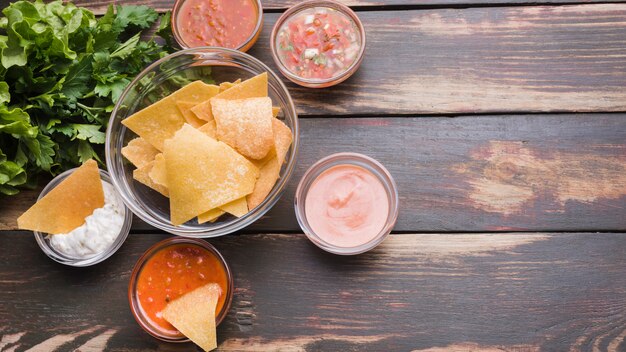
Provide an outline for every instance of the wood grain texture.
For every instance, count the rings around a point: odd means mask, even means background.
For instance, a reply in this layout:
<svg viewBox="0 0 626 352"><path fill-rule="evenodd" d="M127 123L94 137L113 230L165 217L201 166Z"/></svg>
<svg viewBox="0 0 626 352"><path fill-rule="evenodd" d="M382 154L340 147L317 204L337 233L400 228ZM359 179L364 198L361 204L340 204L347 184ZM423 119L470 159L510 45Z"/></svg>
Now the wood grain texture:
<svg viewBox="0 0 626 352"><path fill-rule="evenodd" d="M366 27L368 43L364 63L352 78L336 87L320 90L305 88L289 83L289 89L295 99L299 113L310 115L363 115L382 116L388 114L448 114L471 113L626 111L626 3L561 6L537 6L397 11L360 11L359 15ZM279 14L268 13L260 39L250 52L278 72L271 57L269 45L270 32Z"/></svg>
<svg viewBox="0 0 626 352"><path fill-rule="evenodd" d="M363 12L359 14L366 28L368 41L366 55L359 71L347 81L333 88L314 90L288 84L300 113L318 115L340 115L431 114L576 111L626 111L626 3L551 7L508 7L407 11ZM249 52L275 69L269 48L269 33L277 15L270 14L258 43Z"/></svg>
<svg viewBox="0 0 626 352"><path fill-rule="evenodd" d="M223 254L233 269L236 287L232 310L217 331L221 351L340 351L624 351L626 324L626 234L606 233L548 234L510 234L415 234L393 235L372 252L354 257L339 257L322 252L301 235L252 235L228 236L211 241ZM131 235L120 251L107 261L92 268L77 269L60 266L44 256L29 233L4 232L0 238L3 254L0 258L0 350L23 351L33 347L37 350L126 351L193 351L190 345L168 345L149 337L134 321L129 310L126 294L130 271L142 252L165 235Z"/></svg>
<svg viewBox="0 0 626 352"><path fill-rule="evenodd" d="M448 118L301 118L301 143L296 170L282 198L270 212L247 230L255 232L299 231L293 208L293 194L302 175L317 160L332 153L349 151L367 154L382 162L395 178L400 193L400 214L394 231L497 231L524 230L541 231L626 230L626 115L620 114L567 115L483 116ZM15 219L36 199L36 192L25 192L19 196L0 200L0 229L15 229ZM137 222L134 229L147 229L145 224Z"/></svg>
<svg viewBox="0 0 626 352"><path fill-rule="evenodd" d="M550 4L573 3L622 2L622 0L536 0L341 0L343 4L360 9L369 9L373 8L378 9L388 7L395 9L402 8L410 8L436 6L481 5L502 4ZM147 4L159 11L163 12L171 9L176 1L172 0L152 0L148 2L136 0L119 0L115 4ZM301 2L297 0L262 0L263 7L267 11L280 11ZM78 0L74 3L88 7L98 14L104 13L111 1L97 0ZM4 2L9 0L1 0Z"/></svg>

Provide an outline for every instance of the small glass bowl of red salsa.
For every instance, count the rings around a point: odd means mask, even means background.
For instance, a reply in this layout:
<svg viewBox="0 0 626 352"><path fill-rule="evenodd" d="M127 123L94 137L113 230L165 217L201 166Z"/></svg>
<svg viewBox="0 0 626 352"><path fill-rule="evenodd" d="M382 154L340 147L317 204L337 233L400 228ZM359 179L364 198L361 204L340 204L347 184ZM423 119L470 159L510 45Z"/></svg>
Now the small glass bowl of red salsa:
<svg viewBox="0 0 626 352"><path fill-rule="evenodd" d="M263 17L263 10L260 0L176 0L172 11L171 20L172 32L176 41L183 49L206 46L230 48L245 52L256 42L262 29Z"/></svg>
<svg viewBox="0 0 626 352"><path fill-rule="evenodd" d="M366 41L364 27L355 13L348 7L332 0L314 0L301 3L292 7L281 16L274 27L271 36L271 46L273 57L280 71L293 82L306 87L321 88L338 84L350 77L359 67L363 57Z"/></svg>
<svg viewBox="0 0 626 352"><path fill-rule="evenodd" d="M151 335L161 340L169 342L185 342L190 341L160 315L169 302L195 289L210 283L216 283L221 287L221 292L216 309L216 325L220 324L229 311L233 295L233 279L232 274L224 259L216 249L204 240L178 237L174 237L158 242L147 250L137 262L132 272L129 284L128 294L131 311L138 324Z"/></svg>

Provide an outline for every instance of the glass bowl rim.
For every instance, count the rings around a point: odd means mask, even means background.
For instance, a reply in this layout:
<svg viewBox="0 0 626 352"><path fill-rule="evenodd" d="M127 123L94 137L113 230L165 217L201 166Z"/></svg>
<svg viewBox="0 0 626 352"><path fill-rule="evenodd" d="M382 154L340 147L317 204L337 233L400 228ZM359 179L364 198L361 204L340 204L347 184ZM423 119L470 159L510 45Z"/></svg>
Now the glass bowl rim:
<svg viewBox="0 0 626 352"><path fill-rule="evenodd" d="M254 29L248 38L240 45L232 49L244 52L248 50L250 45L260 33L262 28L264 19L263 8L261 0L252 0L257 9L257 20ZM171 10L170 21L172 33L173 36L178 45L183 49L197 48L187 45L187 44L179 33L178 24L179 22L177 18L182 6L187 0L176 0Z"/></svg>
<svg viewBox="0 0 626 352"><path fill-rule="evenodd" d="M297 187L294 198L294 205L297 221L307 238L317 246L322 249L333 254L344 255L357 255L368 251L374 248L384 241L390 233L395 225L399 211L399 197L395 180L388 170L378 161L364 154L349 152L342 152L329 155L319 160L309 167L301 179ZM310 187L317 177L330 168L341 165L354 165L365 169L376 177L383 185L388 192L389 202L389 214L385 225L375 237L371 240L358 246L352 247L341 247L328 242L319 237L307 223L305 208L306 196Z"/></svg>
<svg viewBox="0 0 626 352"><path fill-rule="evenodd" d="M361 64L364 56L366 45L366 34L365 29L360 19L353 10L349 7L337 1L331 0L306 0L291 7L284 12L278 19L273 27L270 37L270 48L272 56L280 72L293 82L308 87L313 87L322 86L326 87L338 84L349 78ZM351 65L340 74L326 79L309 79L298 76L290 71L282 62L278 56L275 40L279 30L286 21L293 15L303 10L314 7L328 7L333 8L341 12L353 20L358 30L361 40L361 45L357 57Z"/></svg>
<svg viewBox="0 0 626 352"><path fill-rule="evenodd" d="M139 204L135 204L135 200L125 193L134 194L131 190L126 188L120 176L111 171L111 180L126 205L131 211L145 222L150 225L175 235L192 238L211 238L226 235L245 228L257 220L270 210L281 197L285 190L288 182L294 172L299 146L299 119L291 95L281 79L264 63L248 54L232 49L217 47L196 47L178 51L159 59L140 72L123 91L110 116L107 127L105 146L105 153L107 167L110 171L115 169L115 163L117 159L122 158L121 151L112 152L112 128L121 104L124 99L140 79L163 63L180 56L191 54L220 54L237 56L243 60L247 60L258 66L278 83L278 93L286 102L286 108L290 110L292 137L291 152L287 154L286 163L283 172L270 192L260 204L241 217L234 219L215 227L195 228L186 228L179 226L175 226L168 222L164 222L143 210ZM127 129L125 126L121 126L118 134Z"/></svg>
<svg viewBox="0 0 626 352"><path fill-rule="evenodd" d="M93 256L85 258L81 258L65 256L61 252L52 249L46 238L49 234L38 231L33 231L34 237L40 248L48 257L57 262L68 266L79 267L85 267L94 265L102 262L112 256L124 243L130 231L132 223L133 214L122 200L123 198L116 188L112 181L110 175L106 170L98 169L102 181L107 183L112 186L124 209L124 221L119 233L114 241L105 251ZM53 189L62 181L79 168L77 167L67 170L56 176L43 188L38 197L37 202Z"/></svg>
<svg viewBox="0 0 626 352"><path fill-rule="evenodd" d="M224 306L216 318L216 327L222 323L230 310L234 294L234 277L228 264L220 252L211 244L205 240L197 238L173 237L169 237L158 242L149 247L139 258L133 267L130 277L128 287L128 297L131 313L138 324L145 331L152 336L163 341L180 343L189 342L190 340L182 334L177 336L165 335L160 335L157 328L152 329L152 326L144 322L140 317L144 317L139 305L138 299L135 303L136 294L135 296L137 280L144 266L150 258L161 250L175 245L184 244L189 244L201 247L215 255L224 268L228 282L227 287L228 291Z"/></svg>

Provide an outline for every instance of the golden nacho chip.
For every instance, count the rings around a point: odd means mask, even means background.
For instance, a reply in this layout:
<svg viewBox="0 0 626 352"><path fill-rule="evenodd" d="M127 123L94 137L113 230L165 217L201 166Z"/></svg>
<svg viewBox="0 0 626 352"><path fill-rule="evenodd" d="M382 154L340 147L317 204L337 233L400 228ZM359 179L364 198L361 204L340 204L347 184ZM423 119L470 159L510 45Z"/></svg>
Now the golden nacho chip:
<svg viewBox="0 0 626 352"><path fill-rule="evenodd" d="M162 151L163 147L164 141L172 137L182 126L186 121L176 105L176 101L183 100L181 101L200 102L205 101L219 93L219 86L208 85L200 81L194 81L157 102L135 113L122 121L122 124L143 138L157 149Z"/></svg>
<svg viewBox="0 0 626 352"><path fill-rule="evenodd" d="M278 119L272 119L273 127L273 132L275 144L274 153L269 153L270 158L266 157L260 161L266 161L260 166L260 175L252 194L248 195L247 199L248 207L251 210L260 204L267 196L271 191L278 179L280 174L280 170L290 146L293 138L291 129Z"/></svg>
<svg viewBox="0 0 626 352"><path fill-rule="evenodd" d="M225 213L225 211L224 211L219 208L215 208L208 211L199 215L198 216L198 223L201 224L208 222L215 222L219 217Z"/></svg>
<svg viewBox="0 0 626 352"><path fill-rule="evenodd" d="M255 185L254 191L249 195L247 197L247 203L249 210L253 209L263 201L271 191L279 177L280 167L276 157L274 157L265 164L260 170L260 175Z"/></svg>
<svg viewBox="0 0 626 352"><path fill-rule="evenodd" d="M205 351L211 351L217 347L216 330L216 310L217 304L221 291L220 287L215 283L210 283L185 294L169 303L162 312L163 318L171 324L184 335Z"/></svg>
<svg viewBox="0 0 626 352"><path fill-rule="evenodd" d="M234 201L223 205L218 208L222 210L237 217L240 217L244 215L248 212L248 208L247 204L246 197L241 198Z"/></svg>
<svg viewBox="0 0 626 352"><path fill-rule="evenodd" d="M162 153L156 155L151 169L148 174L150 178L154 183L158 184L167 188L168 187L165 163L165 159Z"/></svg>
<svg viewBox="0 0 626 352"><path fill-rule="evenodd" d="M272 126L271 99L267 97L261 98L253 98L234 100L216 99L212 99L212 109L216 122L218 140L222 141L229 145L245 156L254 159L260 159L266 156L274 145Z"/></svg>
<svg viewBox="0 0 626 352"><path fill-rule="evenodd" d="M137 181L154 190L160 193L165 197L169 197L169 193L168 188L160 184L154 182L150 176L150 173L154 165L154 161L153 161L145 165L140 168L133 170L133 178Z"/></svg>
<svg viewBox="0 0 626 352"><path fill-rule="evenodd" d="M95 210L104 206L104 193L97 163L93 160L88 160L63 180L47 194L39 200L17 219L18 228L52 234L64 234L72 231L85 223L85 218L91 215Z"/></svg>
<svg viewBox="0 0 626 352"><path fill-rule="evenodd" d="M263 73L258 75L240 83L234 85L230 88L216 95L215 98L222 99L227 99L231 100L236 99L242 99L260 97L268 97L268 77L267 72Z"/></svg>
<svg viewBox="0 0 626 352"><path fill-rule="evenodd" d="M205 212L250 194L253 190L260 170L226 144L212 139L186 123L171 139L165 141L164 152L168 186L170 197L170 210L171 220L174 225L179 225Z"/></svg>
<svg viewBox="0 0 626 352"><path fill-rule="evenodd" d="M217 129L215 121L210 121L212 122L207 122L202 126L197 129L202 132L208 136L214 139L217 139Z"/></svg>
<svg viewBox="0 0 626 352"><path fill-rule="evenodd" d="M145 165L154 159L154 157L160 152L142 138L139 137L132 140L124 147L121 150L122 155L134 165L139 168Z"/></svg>
<svg viewBox="0 0 626 352"><path fill-rule="evenodd" d="M193 111L191 111L191 108L199 104L195 102L185 101L177 101L176 104L179 110L183 116L186 123L190 124L192 127L197 128L205 124L205 121L197 117Z"/></svg>
<svg viewBox="0 0 626 352"><path fill-rule="evenodd" d="M214 119L211 111L211 107L210 100L207 100L192 107L191 110L198 118L207 122L214 122Z"/></svg>
<svg viewBox="0 0 626 352"><path fill-rule="evenodd" d="M268 97L267 78L267 73L265 72L240 83L223 82L220 86L224 85L225 89L213 98L232 100L261 97ZM200 118L209 122L213 120L213 115L211 101L208 100L191 109Z"/></svg>
<svg viewBox="0 0 626 352"><path fill-rule="evenodd" d="M276 154L279 165L282 165L285 159L286 155L293 140L292 130L283 122L279 120L274 118L272 121L273 136L274 138Z"/></svg>
<svg viewBox="0 0 626 352"><path fill-rule="evenodd" d="M220 92L222 92L233 87L238 84L241 83L241 79L237 79L236 81L232 82L224 82L219 85L220 89Z"/></svg>
<svg viewBox="0 0 626 352"><path fill-rule="evenodd" d="M275 119L278 116L281 110L280 107L272 107L272 115Z"/></svg>

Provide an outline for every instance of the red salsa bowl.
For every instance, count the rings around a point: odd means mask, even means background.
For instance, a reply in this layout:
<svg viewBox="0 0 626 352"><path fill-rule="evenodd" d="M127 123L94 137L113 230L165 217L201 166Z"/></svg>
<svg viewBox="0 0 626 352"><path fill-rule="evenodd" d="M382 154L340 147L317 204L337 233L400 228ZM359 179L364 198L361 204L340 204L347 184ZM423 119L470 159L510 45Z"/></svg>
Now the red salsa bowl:
<svg viewBox="0 0 626 352"><path fill-rule="evenodd" d="M158 242L147 250L140 258L133 269L129 283L128 294L131 312L138 323L145 331L154 337L167 342L188 342L187 338L160 316L161 312L169 302L197 288L210 283L216 283L220 286L221 292L216 309L216 326L221 323L229 311L233 296L233 279L231 271L221 254L212 246L204 240L187 238L178 238L174 237Z"/></svg>
<svg viewBox="0 0 626 352"><path fill-rule="evenodd" d="M234 49L245 52L255 43L261 32L263 20L263 12L261 0L177 0L174 5L171 17L172 32L177 43L184 49L207 46Z"/></svg>
<svg viewBox="0 0 626 352"><path fill-rule="evenodd" d="M364 27L355 13L348 7L332 0L313 0L304 2L294 6L285 12L278 20L273 29L271 36L271 48L274 60L282 74L293 82L306 87L321 88L338 84L350 77L358 68L362 62L366 41Z"/></svg>

